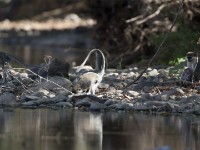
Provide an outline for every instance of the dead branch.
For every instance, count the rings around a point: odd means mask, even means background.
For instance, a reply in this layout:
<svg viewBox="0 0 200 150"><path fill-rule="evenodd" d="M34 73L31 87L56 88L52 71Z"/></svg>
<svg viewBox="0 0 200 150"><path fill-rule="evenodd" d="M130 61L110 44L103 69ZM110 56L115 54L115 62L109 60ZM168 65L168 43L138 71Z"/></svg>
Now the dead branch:
<svg viewBox="0 0 200 150"><path fill-rule="evenodd" d="M133 18L126 20L126 23L128 23L136 21L144 17L143 15L138 15L140 16L137 16Z"/></svg>
<svg viewBox="0 0 200 150"><path fill-rule="evenodd" d="M140 25L144 23L145 22L146 22L151 19L155 17L160 14L161 10L167 6L164 4L162 5L159 7L158 7L157 11L152 14L141 20L136 22L136 25ZM133 18L126 21L128 23L135 21L135 19Z"/></svg>
<svg viewBox="0 0 200 150"><path fill-rule="evenodd" d="M127 88L131 85L135 83L136 81L140 79L140 77L144 74L142 73L147 72L145 71L149 68L156 57L160 52L161 50L161 48L166 40L168 36L168 35L171 31L175 24L179 14L183 6L184 0L181 0L180 3L179 8L174 19L172 24L170 28L167 33L166 33L164 38L157 50L153 57L152 58L149 62L146 67L138 77L132 82L128 84L125 88Z"/></svg>

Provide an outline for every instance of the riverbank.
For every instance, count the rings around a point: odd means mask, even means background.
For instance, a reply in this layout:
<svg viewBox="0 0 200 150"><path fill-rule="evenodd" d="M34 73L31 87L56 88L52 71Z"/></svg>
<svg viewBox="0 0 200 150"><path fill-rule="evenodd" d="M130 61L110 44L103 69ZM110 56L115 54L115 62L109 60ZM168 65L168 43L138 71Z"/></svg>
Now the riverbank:
<svg viewBox="0 0 200 150"><path fill-rule="evenodd" d="M31 108L35 109L38 108L48 108L57 109L61 108L72 109L70 108L92 111L136 111L159 112L182 113L200 114L200 90L199 86L183 85L179 84L177 77L170 75L170 68L160 69L153 69L149 68L145 74L134 84L127 88L125 88L126 85L134 80L139 74L139 69L135 67L123 70L108 69L101 84L99 86L96 95L78 95L73 93L71 88L74 77L70 71L69 73L70 77L69 80L63 77L56 76L52 77L36 79L32 79L28 77L28 73L25 72L21 73L10 69L9 74L10 78L8 82L4 84L1 84L0 107L10 106L12 107Z"/></svg>

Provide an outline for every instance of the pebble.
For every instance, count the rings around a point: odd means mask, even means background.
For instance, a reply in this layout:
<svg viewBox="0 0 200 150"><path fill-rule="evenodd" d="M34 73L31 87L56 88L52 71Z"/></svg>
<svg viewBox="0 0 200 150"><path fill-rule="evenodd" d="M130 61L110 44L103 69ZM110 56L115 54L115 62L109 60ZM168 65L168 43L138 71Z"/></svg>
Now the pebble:
<svg viewBox="0 0 200 150"><path fill-rule="evenodd" d="M109 84L105 83L99 83L101 84L97 87L100 89L104 89L104 90L109 88Z"/></svg>
<svg viewBox="0 0 200 150"><path fill-rule="evenodd" d="M47 107L55 109L72 107L77 108L83 108L87 110L95 111L99 111L112 109L120 111L121 110L129 110L131 109L139 111L175 112L200 114L200 100L199 87L196 87L196 89L192 89L179 87L175 85L170 87L168 83L168 86L159 84L159 83L171 81L176 81L177 78L169 76L169 69L155 69L149 68L137 82L133 84L128 88L124 89L128 83L132 82L139 74L139 69L128 68L130 69L120 70L112 69L105 74L102 83L98 87L97 96L93 95L81 95L71 94L71 81L65 78L56 76L47 78L51 81L55 82L60 85L60 87L53 83L43 80L37 85L28 78L26 74L17 74L20 81L22 81L28 87L30 87L28 91L23 89L22 85L16 80L10 80L13 81L6 84L0 84L1 93L0 98L0 105L22 106L24 108L30 108ZM11 93L18 93L15 95ZM27 93L31 91L33 93ZM65 89L61 88L64 87Z"/></svg>
<svg viewBox="0 0 200 150"><path fill-rule="evenodd" d="M128 90L126 94L129 96L133 97L137 97L141 94L138 92L129 90L129 92Z"/></svg>
<svg viewBox="0 0 200 150"><path fill-rule="evenodd" d="M154 69L150 71L147 73L147 75L152 76L158 76L159 72L158 73L157 69Z"/></svg>

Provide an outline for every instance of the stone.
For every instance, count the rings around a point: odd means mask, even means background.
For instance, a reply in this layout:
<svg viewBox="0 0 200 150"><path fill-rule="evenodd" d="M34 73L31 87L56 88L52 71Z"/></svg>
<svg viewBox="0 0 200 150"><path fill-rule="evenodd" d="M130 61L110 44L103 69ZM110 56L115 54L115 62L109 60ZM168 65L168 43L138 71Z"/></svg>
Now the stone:
<svg viewBox="0 0 200 150"><path fill-rule="evenodd" d="M154 69L148 72L147 73L148 76L158 76L159 73L158 73L157 69Z"/></svg>
<svg viewBox="0 0 200 150"><path fill-rule="evenodd" d="M34 102L36 101L30 101L22 103L22 106L34 106L38 105Z"/></svg>
<svg viewBox="0 0 200 150"><path fill-rule="evenodd" d="M116 92L116 88L112 86L111 86L105 91L108 92L115 93Z"/></svg>
<svg viewBox="0 0 200 150"><path fill-rule="evenodd" d="M141 99L145 101L151 101L153 96L152 95L151 93L145 93L141 95Z"/></svg>
<svg viewBox="0 0 200 150"><path fill-rule="evenodd" d="M73 89L71 89L72 87L72 82L69 80L65 78L57 76L53 76L55 77L49 77L47 82L47 80L46 80L40 83L35 87L38 88L44 88L50 90L48 91L53 91L54 89L57 90L55 89L60 88L62 87L70 91Z"/></svg>
<svg viewBox="0 0 200 150"><path fill-rule="evenodd" d="M25 95L24 98L25 101L31 101L34 100L32 101L40 99L40 97L32 95Z"/></svg>
<svg viewBox="0 0 200 150"><path fill-rule="evenodd" d="M114 87L118 89L122 89L124 86L121 82L115 83L117 82L113 83Z"/></svg>
<svg viewBox="0 0 200 150"><path fill-rule="evenodd" d="M78 107L82 106L89 107L90 107L91 103L92 104L90 99L89 98L85 98L75 103L75 106Z"/></svg>
<svg viewBox="0 0 200 150"><path fill-rule="evenodd" d="M93 111L100 111L105 109L107 107L103 104L99 103L96 102L91 104L89 109Z"/></svg>
<svg viewBox="0 0 200 150"><path fill-rule="evenodd" d="M55 106L60 107L69 107L70 108L74 106L70 103L68 102L59 102L55 104L57 105Z"/></svg>
<svg viewBox="0 0 200 150"><path fill-rule="evenodd" d="M133 71L129 72L127 75L127 78L131 78L135 79L138 75L138 73L136 72L131 72Z"/></svg>
<svg viewBox="0 0 200 150"><path fill-rule="evenodd" d="M104 105L109 106L116 103L116 101L114 100L109 100L111 99L107 100L104 104Z"/></svg>
<svg viewBox="0 0 200 150"><path fill-rule="evenodd" d="M118 103L114 103L116 104L112 104L107 107L110 109L116 109L118 107Z"/></svg>
<svg viewBox="0 0 200 150"><path fill-rule="evenodd" d="M169 97L174 95L177 96L183 96L184 94L184 93L180 88L176 88L174 89L170 89L172 90L165 91L160 94L159 94L156 96L155 97L156 100L167 101L171 98Z"/></svg>
<svg viewBox="0 0 200 150"><path fill-rule="evenodd" d="M105 90L109 88L109 84L105 83L100 83L98 87L100 89L104 89Z"/></svg>
<svg viewBox="0 0 200 150"><path fill-rule="evenodd" d="M116 108L120 110L129 109L129 108L134 106L133 105L132 103L122 102L123 103L119 103Z"/></svg>
<svg viewBox="0 0 200 150"><path fill-rule="evenodd" d="M141 94L138 92L129 90L129 91L126 92L127 95L133 97L137 97Z"/></svg>
<svg viewBox="0 0 200 150"><path fill-rule="evenodd" d="M14 94L6 92L4 92L4 93L0 95L0 105L8 106L12 106L17 105L16 96Z"/></svg>
<svg viewBox="0 0 200 150"><path fill-rule="evenodd" d="M60 88L56 88L55 90L54 88L54 92L56 93L56 95L62 94L61 95L67 96L71 95L71 92L68 90Z"/></svg>
<svg viewBox="0 0 200 150"><path fill-rule="evenodd" d="M61 76L68 77L69 75L68 76L69 68L69 63L68 63L63 60L58 59L55 59L51 60L49 65L48 66L45 64L40 64L36 66L30 68L31 71L39 75L40 76L44 77L51 76ZM29 77L33 78L38 76L32 73L30 73L29 76Z"/></svg>
<svg viewBox="0 0 200 150"><path fill-rule="evenodd" d="M132 109L134 110L141 111L145 111L150 109L145 105L139 104L141 105L133 105Z"/></svg>
<svg viewBox="0 0 200 150"><path fill-rule="evenodd" d="M57 95L56 96L51 98L50 100L52 101L59 102L63 102L68 100L68 97L64 96L66 95L59 94Z"/></svg>
<svg viewBox="0 0 200 150"><path fill-rule="evenodd" d="M158 72L159 73L158 77L163 78L167 78L169 74L169 71L165 69L159 69Z"/></svg>
<svg viewBox="0 0 200 150"><path fill-rule="evenodd" d="M142 90L144 91L142 92L149 93L151 92L153 87L145 86L144 86Z"/></svg>
<svg viewBox="0 0 200 150"><path fill-rule="evenodd" d="M57 103L55 101L51 101L51 100L47 98L43 98L35 101L33 102L39 106L42 105L46 105L44 106L49 105Z"/></svg>

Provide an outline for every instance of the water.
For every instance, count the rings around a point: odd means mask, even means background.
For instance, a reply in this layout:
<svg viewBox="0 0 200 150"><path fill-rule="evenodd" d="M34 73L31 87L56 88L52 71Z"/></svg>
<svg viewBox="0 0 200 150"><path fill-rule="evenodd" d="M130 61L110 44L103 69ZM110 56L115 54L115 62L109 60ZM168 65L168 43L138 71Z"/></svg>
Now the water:
<svg viewBox="0 0 200 150"><path fill-rule="evenodd" d="M155 148L162 147L166 150L200 150L200 121L198 117L194 116L174 116L168 115L168 116L140 114L136 113L114 112L96 113L86 112L75 110L62 110L40 109L33 110L25 109L15 109L13 110L0 108L0 149L5 150L7 149L12 150L21 150L26 149L30 150L34 149L41 150L65 150L63 149L72 150L154 150Z"/></svg>
<svg viewBox="0 0 200 150"><path fill-rule="evenodd" d="M5 52L10 54L22 62L29 65L35 65L40 63L44 63L44 56L47 55L63 60L67 62L71 65L80 65L86 55L91 49L95 48L95 42L93 39L89 28L76 28L72 30L52 31L47 31L49 32L42 31L37 34L33 32L31 36L27 32L19 31L21 32L7 31L0 31L0 51ZM15 62L11 62L15 65Z"/></svg>

